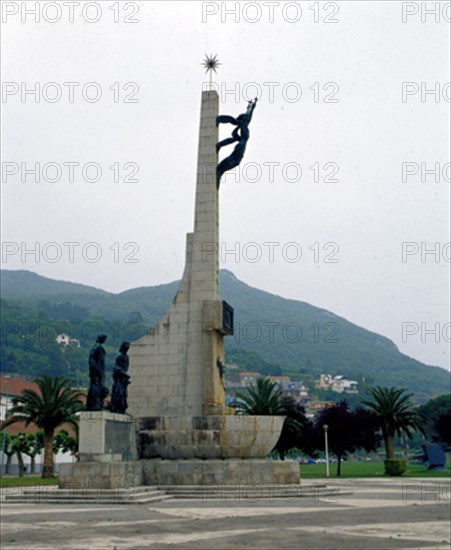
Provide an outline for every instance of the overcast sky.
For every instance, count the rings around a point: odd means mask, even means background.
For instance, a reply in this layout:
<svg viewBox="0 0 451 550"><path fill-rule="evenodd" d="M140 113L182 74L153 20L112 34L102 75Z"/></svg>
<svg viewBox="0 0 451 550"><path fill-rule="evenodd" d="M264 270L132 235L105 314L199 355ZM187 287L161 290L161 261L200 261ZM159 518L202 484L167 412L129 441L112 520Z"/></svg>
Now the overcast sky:
<svg viewBox="0 0 451 550"><path fill-rule="evenodd" d="M245 110L247 99L260 96L250 128L251 135L241 169L223 180L220 191L222 266L253 287L322 307L393 340L401 351L426 363L449 367L449 112L450 108L449 39L449 2L242 2L233 14L234 2L26 2L27 9L37 7L37 15L26 12L22 2L3 2L2 43L2 268L27 269L48 277L92 285L115 293L138 286L162 284L182 277L186 233L193 228L196 160L201 93L208 81L201 64L205 54L217 54L222 64L213 79L220 94L220 113L237 116ZM39 164L39 180L26 171ZM436 14L424 12L436 4ZM26 253L39 245L37 255Z"/></svg>

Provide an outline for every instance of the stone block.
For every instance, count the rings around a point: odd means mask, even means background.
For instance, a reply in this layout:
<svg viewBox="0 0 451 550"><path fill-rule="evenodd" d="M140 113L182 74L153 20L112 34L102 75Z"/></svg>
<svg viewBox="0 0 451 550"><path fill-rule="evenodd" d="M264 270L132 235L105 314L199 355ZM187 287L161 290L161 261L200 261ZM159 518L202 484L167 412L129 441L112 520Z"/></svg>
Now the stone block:
<svg viewBox="0 0 451 550"><path fill-rule="evenodd" d="M79 487L80 488L114 489L124 487L137 487L143 484L142 468L143 464L138 460L133 462L104 463L100 462L79 462L72 464L64 464L60 466L59 485L60 489Z"/></svg>
<svg viewBox="0 0 451 550"><path fill-rule="evenodd" d="M105 455L113 455L117 454L121 456L122 460L135 460L137 456L135 433L136 429L134 419L129 415L125 415L103 411L96 411L94 412L82 412L80 415L80 426L79 430L80 436L79 449L80 457L92 457L94 461L96 456L103 457Z"/></svg>
<svg viewBox="0 0 451 550"><path fill-rule="evenodd" d="M181 460L169 460L154 459L150 460L143 460L143 484L174 485L240 485L253 491L266 489L273 484L288 484L299 485L299 468L297 464L289 462L279 463L268 460L253 459L249 460L219 460L215 459L209 460L197 460L193 459ZM272 468L274 464L278 464L276 468Z"/></svg>

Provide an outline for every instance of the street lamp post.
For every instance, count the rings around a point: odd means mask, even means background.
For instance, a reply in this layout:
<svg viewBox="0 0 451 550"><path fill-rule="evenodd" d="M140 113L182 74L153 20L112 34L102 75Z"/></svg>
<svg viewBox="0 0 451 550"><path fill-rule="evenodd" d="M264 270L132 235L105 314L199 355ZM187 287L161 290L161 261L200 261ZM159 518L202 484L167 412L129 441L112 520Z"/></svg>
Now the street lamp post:
<svg viewBox="0 0 451 550"><path fill-rule="evenodd" d="M326 477L328 478L330 477L329 460L328 436L328 425L326 424L324 425L323 425L325 440L325 448L326 468Z"/></svg>

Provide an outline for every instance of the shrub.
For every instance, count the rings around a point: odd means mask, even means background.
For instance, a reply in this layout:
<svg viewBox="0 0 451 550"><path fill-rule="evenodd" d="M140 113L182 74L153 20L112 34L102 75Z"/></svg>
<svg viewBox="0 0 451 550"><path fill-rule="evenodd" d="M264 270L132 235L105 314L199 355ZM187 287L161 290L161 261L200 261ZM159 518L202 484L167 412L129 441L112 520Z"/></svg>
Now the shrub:
<svg viewBox="0 0 451 550"><path fill-rule="evenodd" d="M398 459L393 458L393 459L384 459L385 473L386 475L397 476L401 476L405 472L407 463L405 459Z"/></svg>

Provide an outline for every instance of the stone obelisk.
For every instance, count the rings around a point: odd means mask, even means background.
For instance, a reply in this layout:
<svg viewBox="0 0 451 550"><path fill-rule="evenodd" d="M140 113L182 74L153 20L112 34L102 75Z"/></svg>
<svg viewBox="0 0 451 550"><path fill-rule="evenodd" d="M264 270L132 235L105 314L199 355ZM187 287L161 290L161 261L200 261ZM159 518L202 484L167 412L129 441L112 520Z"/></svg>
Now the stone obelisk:
<svg viewBox="0 0 451 550"><path fill-rule="evenodd" d="M130 372L132 383L129 388L129 405L139 417L162 416L198 416L206 414L223 414L224 392L222 374L222 365L224 361L223 336L232 330L224 327L224 305L219 299L219 223L218 192L215 179L217 160L216 145L218 138L216 119L218 112L218 94L214 91L204 91L202 95L198 152L194 232L187 235L185 268L177 294L167 312L152 332L133 343L130 352Z"/></svg>
<svg viewBox="0 0 451 550"><path fill-rule="evenodd" d="M61 466L59 488L86 484L109 489L142 485L187 485L213 483L299 483L299 466L295 463L264 460L278 440L284 421L283 416L249 416L237 417L226 413L224 406L224 385L223 374L224 350L223 337L233 333L233 309L219 298L219 230L218 191L216 180L218 130L216 124L218 112L218 94L214 91L206 91L202 93L198 156L194 232L187 235L185 268L179 288L168 310L152 332L132 343L129 354L130 359L129 414L113 414L109 412L83 413L80 426L80 462Z"/></svg>

